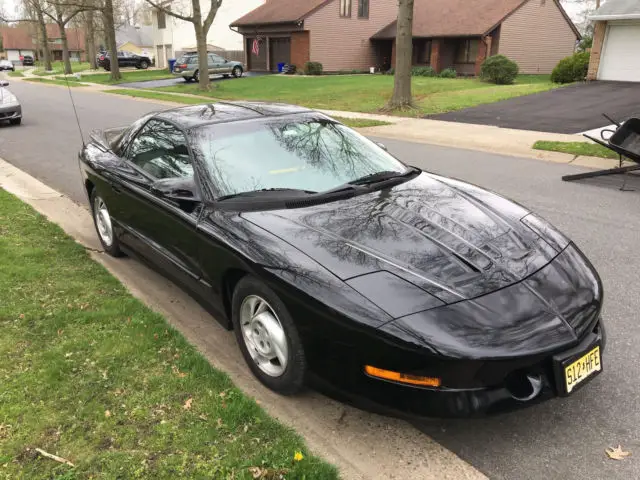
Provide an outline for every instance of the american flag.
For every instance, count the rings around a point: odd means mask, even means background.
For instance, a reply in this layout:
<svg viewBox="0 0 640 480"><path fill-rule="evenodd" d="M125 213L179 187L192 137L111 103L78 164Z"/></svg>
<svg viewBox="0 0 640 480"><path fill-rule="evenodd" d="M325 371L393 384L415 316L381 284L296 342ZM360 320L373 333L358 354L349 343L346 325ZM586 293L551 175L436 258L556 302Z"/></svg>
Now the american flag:
<svg viewBox="0 0 640 480"><path fill-rule="evenodd" d="M252 47L252 53L257 56L259 56L260 46L259 47L260 41L263 39L259 36L253 40Z"/></svg>

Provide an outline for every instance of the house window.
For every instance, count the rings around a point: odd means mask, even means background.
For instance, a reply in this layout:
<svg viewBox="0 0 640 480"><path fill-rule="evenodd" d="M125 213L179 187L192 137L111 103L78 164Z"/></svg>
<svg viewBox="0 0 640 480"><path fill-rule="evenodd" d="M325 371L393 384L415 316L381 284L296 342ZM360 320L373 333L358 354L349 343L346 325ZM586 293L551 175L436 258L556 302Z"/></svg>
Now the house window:
<svg viewBox="0 0 640 480"><path fill-rule="evenodd" d="M358 0L358 18L369 18L369 0Z"/></svg>
<svg viewBox="0 0 640 480"><path fill-rule="evenodd" d="M352 0L340 0L340 16L343 17L351 17L351 4Z"/></svg>
<svg viewBox="0 0 640 480"><path fill-rule="evenodd" d="M479 39L466 39L464 40L460 40L457 45L455 60L455 63L475 63L478 52L479 43Z"/></svg>
<svg viewBox="0 0 640 480"><path fill-rule="evenodd" d="M166 15L164 11L157 11L157 19L158 29L165 29L166 27Z"/></svg>

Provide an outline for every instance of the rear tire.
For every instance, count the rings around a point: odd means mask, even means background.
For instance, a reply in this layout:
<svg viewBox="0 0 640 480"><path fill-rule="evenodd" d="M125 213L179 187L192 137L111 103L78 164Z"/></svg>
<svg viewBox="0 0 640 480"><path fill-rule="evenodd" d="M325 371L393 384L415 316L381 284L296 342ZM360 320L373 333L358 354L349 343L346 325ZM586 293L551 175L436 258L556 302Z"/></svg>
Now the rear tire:
<svg viewBox="0 0 640 480"><path fill-rule="evenodd" d="M111 218L106 203L102 197L98 194L94 188L90 196L92 214L99 240L105 252L114 257L119 257L123 256L118 239L113 228Z"/></svg>
<svg viewBox="0 0 640 480"><path fill-rule="evenodd" d="M199 82L199 70L196 70L194 73L193 77L193 81L198 82Z"/></svg>
<svg viewBox="0 0 640 480"><path fill-rule="evenodd" d="M284 395L291 395L300 391L303 386L307 367L304 350L293 320L280 298L266 285L255 277L247 276L240 280L233 293L232 306L232 321L237 341L244 358L252 372L260 382L272 390Z"/></svg>

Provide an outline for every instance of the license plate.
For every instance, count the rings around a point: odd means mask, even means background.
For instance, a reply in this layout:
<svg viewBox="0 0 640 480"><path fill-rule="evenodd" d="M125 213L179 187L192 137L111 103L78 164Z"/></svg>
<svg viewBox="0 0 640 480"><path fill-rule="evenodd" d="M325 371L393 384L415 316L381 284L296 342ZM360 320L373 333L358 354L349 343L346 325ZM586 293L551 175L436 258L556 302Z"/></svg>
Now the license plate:
<svg viewBox="0 0 640 480"><path fill-rule="evenodd" d="M601 371L602 367L600 353L600 346L597 346L584 355L565 367L565 381L567 393L569 393L579 384L595 373Z"/></svg>

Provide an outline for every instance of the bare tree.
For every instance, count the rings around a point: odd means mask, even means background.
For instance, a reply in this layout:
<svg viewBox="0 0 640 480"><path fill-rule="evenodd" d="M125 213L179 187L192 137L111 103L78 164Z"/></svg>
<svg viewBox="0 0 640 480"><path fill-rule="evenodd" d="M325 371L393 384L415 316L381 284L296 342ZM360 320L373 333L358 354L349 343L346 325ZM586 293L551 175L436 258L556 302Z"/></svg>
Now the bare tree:
<svg viewBox="0 0 640 480"><path fill-rule="evenodd" d="M157 9L169 15L179 19L193 24L195 33L198 53L198 60L199 68L205 70L199 76L199 90L208 90L210 85L208 72L207 41L207 35L214 20L216 14L222 3L222 0L210 0L210 7L209 11L204 17L199 0L191 0L191 15L185 15L175 12L153 0L145 0L150 4ZM164 2L167 5L171 2Z"/></svg>
<svg viewBox="0 0 640 480"><path fill-rule="evenodd" d="M399 0L398 5L398 13L397 20L395 72L394 79L394 88L392 96L385 109L389 110L413 108L413 101L411 91L412 34L413 12L414 0Z"/></svg>
<svg viewBox="0 0 640 480"><path fill-rule="evenodd" d="M97 68L96 61L95 27L95 10L89 10L84 13L85 41L87 56L88 60L90 64L90 68L94 70Z"/></svg>
<svg viewBox="0 0 640 480"><path fill-rule="evenodd" d="M57 3L51 5L50 8L44 8L43 13L54 21L59 28L62 44L62 48L64 68L64 73L69 75L73 73L70 61L70 57L68 40L66 32L66 27L70 21L80 13L85 10L85 7L79 6L70 6Z"/></svg>
<svg viewBox="0 0 640 480"><path fill-rule="evenodd" d="M103 19L104 35L109 53L110 59L109 67L111 71L110 80L118 80L122 78L120 73L117 54L117 47L115 33L114 6L113 0L77 0L75 3L74 0L62 0L54 5L64 8L73 8L78 9L77 13L87 11L99 11L102 15ZM55 0L49 0L52 4Z"/></svg>

